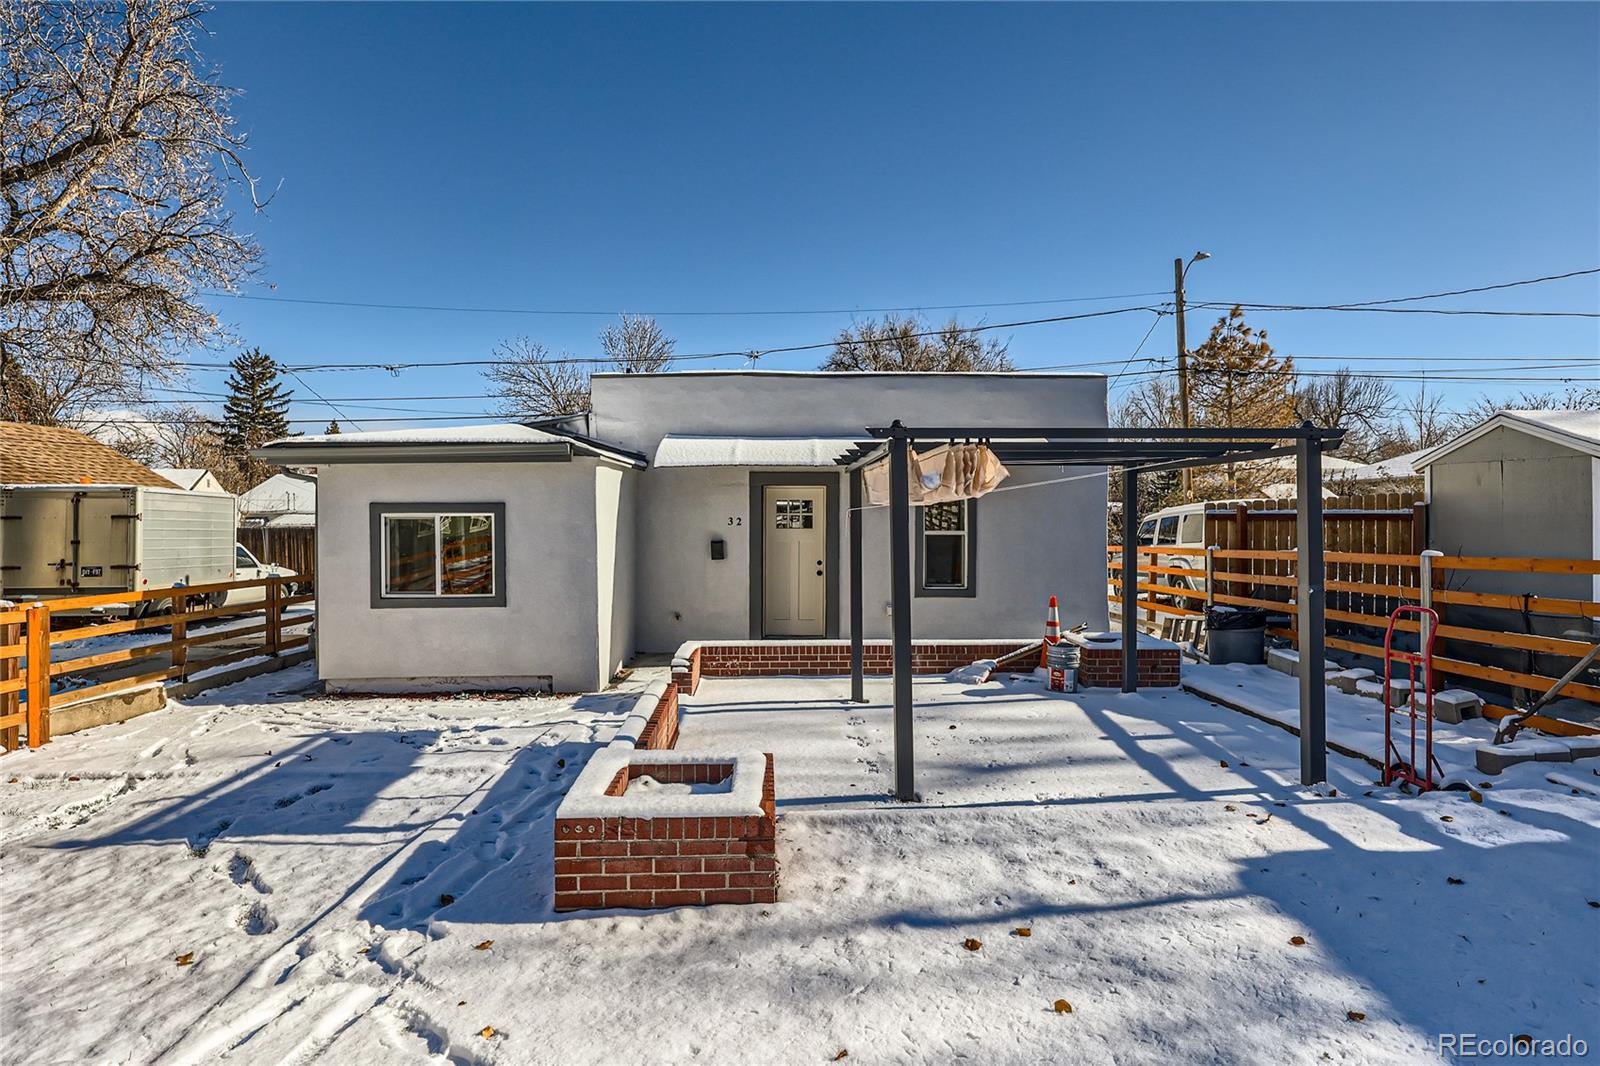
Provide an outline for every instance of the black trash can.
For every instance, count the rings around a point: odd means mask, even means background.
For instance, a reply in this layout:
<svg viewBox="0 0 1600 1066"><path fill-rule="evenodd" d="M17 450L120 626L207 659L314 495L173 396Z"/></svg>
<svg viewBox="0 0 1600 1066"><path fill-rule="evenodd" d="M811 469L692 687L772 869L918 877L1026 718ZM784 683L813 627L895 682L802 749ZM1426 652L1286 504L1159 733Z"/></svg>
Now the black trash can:
<svg viewBox="0 0 1600 1066"><path fill-rule="evenodd" d="M1239 663L1260 664L1265 663L1265 644L1266 612L1260 608L1213 605L1206 611L1207 652L1211 664Z"/></svg>

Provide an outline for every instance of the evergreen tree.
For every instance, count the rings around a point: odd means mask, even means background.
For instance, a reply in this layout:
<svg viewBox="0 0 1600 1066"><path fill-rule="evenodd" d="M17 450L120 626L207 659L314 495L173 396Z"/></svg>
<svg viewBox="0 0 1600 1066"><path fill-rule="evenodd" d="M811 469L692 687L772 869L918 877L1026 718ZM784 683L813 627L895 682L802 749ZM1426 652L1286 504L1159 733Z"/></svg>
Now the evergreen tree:
<svg viewBox="0 0 1600 1066"><path fill-rule="evenodd" d="M287 413L291 397L279 379L277 367L269 355L256 348L242 353L231 362L232 371L226 383L229 395L224 404L221 435L225 455L238 469L244 482L253 486L269 473L268 466L250 458L249 451L270 441L289 435Z"/></svg>
<svg viewBox="0 0 1600 1066"><path fill-rule="evenodd" d="M341 426L337 420L331 420L324 431L324 435L336 435L342 432Z"/></svg>
<svg viewBox="0 0 1600 1066"><path fill-rule="evenodd" d="M1292 358L1276 356L1264 330L1257 330L1245 323L1242 309L1236 306L1215 323L1207 340L1190 355L1189 366L1192 424L1197 428L1262 428L1294 425L1296 378ZM1239 473L1231 462L1227 468L1228 495L1237 495L1241 489Z"/></svg>

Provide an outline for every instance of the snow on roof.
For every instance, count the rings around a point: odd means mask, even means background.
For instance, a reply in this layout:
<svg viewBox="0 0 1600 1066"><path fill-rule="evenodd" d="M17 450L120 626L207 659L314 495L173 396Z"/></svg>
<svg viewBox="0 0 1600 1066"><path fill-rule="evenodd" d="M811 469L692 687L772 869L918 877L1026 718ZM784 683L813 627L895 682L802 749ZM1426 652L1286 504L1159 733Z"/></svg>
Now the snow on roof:
<svg viewBox="0 0 1600 1066"><path fill-rule="evenodd" d="M392 443L452 443L475 444L566 442L571 438L517 423L493 423L478 425L414 428L372 431L355 431L332 434L299 436L270 442L274 445Z"/></svg>
<svg viewBox="0 0 1600 1066"><path fill-rule="evenodd" d="M1348 477L1353 480L1385 480L1420 476L1420 471L1414 466L1416 460L1432 449L1420 449L1374 463L1361 466L1348 472Z"/></svg>
<svg viewBox="0 0 1600 1066"><path fill-rule="evenodd" d="M280 473L239 495L239 509L242 514L274 514L295 513L314 514L316 510L316 479L301 475Z"/></svg>
<svg viewBox="0 0 1600 1066"><path fill-rule="evenodd" d="M731 466L756 467L831 467L860 444L857 439L840 437L728 437L667 434L660 442L653 463L654 467L708 467Z"/></svg>
<svg viewBox="0 0 1600 1066"><path fill-rule="evenodd" d="M510 422L460 426L413 428L288 437L270 442L254 454L269 461L285 462L282 456L291 456L302 448L317 449L360 448L364 446L439 446L468 449L474 446L538 445L560 445L587 454L639 466L644 465L641 457L622 448L572 432L555 431L519 423Z"/></svg>
<svg viewBox="0 0 1600 1066"><path fill-rule="evenodd" d="M1417 468L1428 466L1448 454L1497 428L1509 428L1600 458L1600 411L1586 410L1503 410L1442 445L1425 453L1412 463Z"/></svg>

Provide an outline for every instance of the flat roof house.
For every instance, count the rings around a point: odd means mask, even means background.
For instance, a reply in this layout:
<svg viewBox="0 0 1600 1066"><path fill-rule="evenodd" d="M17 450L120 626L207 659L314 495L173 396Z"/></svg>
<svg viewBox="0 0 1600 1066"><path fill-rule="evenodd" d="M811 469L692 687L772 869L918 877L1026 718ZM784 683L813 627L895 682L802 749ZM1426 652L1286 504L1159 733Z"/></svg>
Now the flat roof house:
<svg viewBox="0 0 1600 1066"><path fill-rule="evenodd" d="M670 652L687 640L848 637L849 568L842 563L849 521L864 523L866 637L889 637L886 509L848 510L847 462L875 443L864 430L891 422L984 426L1107 425L1105 378L1095 374L879 374L721 371L646 375L596 374L589 415L531 423L301 437L275 442L256 453L268 461L318 467L318 673L329 689L528 686L572 691L600 688L637 652ZM916 508L915 634L920 638L999 639L1037 635L1046 597L1061 596L1063 624L1105 625L1105 481L1092 470L1016 467L1000 490L978 499Z"/></svg>

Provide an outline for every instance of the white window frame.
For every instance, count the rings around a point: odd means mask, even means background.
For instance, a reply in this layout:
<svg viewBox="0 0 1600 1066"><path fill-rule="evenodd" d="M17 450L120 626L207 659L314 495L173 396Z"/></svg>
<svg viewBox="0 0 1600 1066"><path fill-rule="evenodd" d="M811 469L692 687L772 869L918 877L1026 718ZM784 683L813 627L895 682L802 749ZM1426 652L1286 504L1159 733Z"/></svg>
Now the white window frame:
<svg viewBox="0 0 1600 1066"><path fill-rule="evenodd" d="M382 567L380 594L384 599L443 600L477 600L493 598L498 594L495 584L500 543L500 529L494 513L483 511L383 511L380 516L381 551ZM492 583L487 593L448 593L443 590L443 553L442 520L449 518L473 518L485 517L490 521L491 544L490 575ZM432 592L392 591L389 584L388 527L392 519L414 520L419 519L433 519L435 536L434 563L435 588Z"/></svg>

